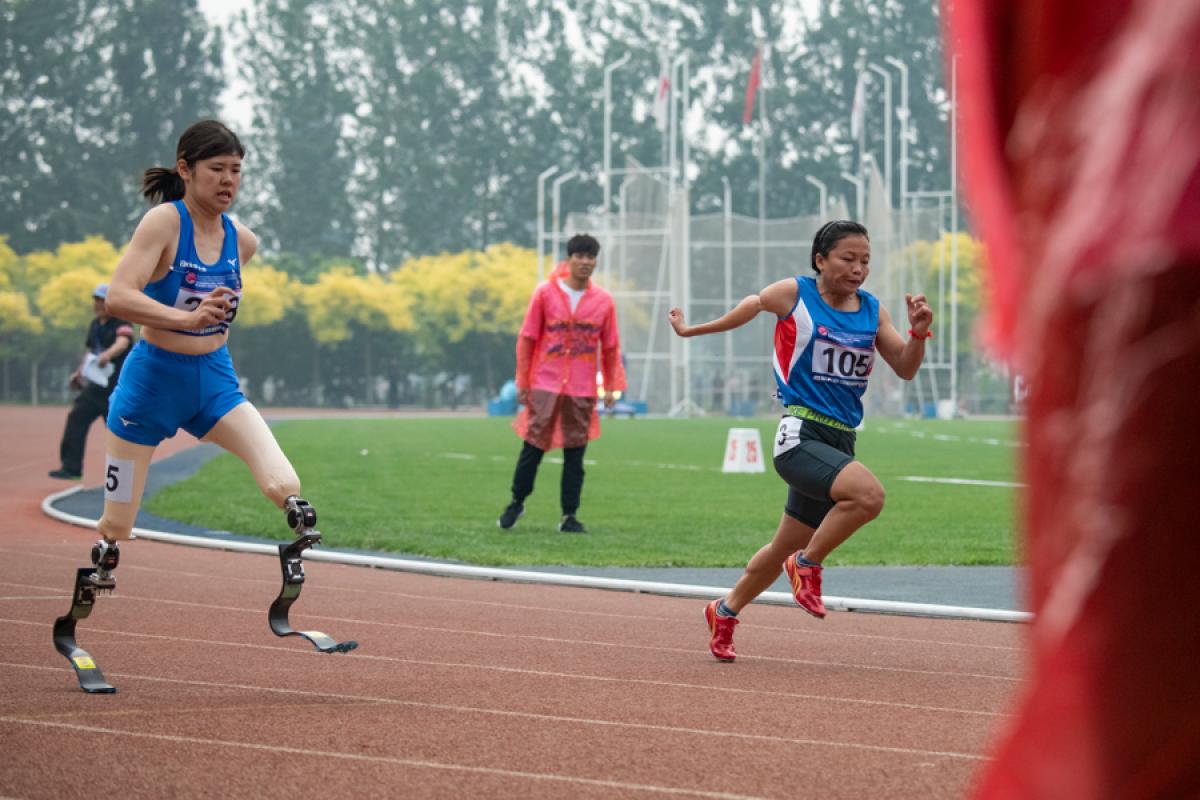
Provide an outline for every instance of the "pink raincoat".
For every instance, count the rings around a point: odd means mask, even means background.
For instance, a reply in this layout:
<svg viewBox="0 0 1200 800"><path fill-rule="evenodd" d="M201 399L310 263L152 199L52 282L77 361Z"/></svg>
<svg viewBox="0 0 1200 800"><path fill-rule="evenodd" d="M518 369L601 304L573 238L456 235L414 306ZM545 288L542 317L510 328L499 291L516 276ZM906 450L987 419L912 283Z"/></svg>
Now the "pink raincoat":
<svg viewBox="0 0 1200 800"><path fill-rule="evenodd" d="M574 312L570 308L569 296L559 285L565 274L561 265L559 270L534 291L518 338L516 383L519 389L530 389L530 402L518 415L512 426L522 439L543 450L580 446L600 435L597 409L597 371L602 372L605 391L625 390L626 382L619 350L619 337L615 307L611 294L590 281Z"/></svg>

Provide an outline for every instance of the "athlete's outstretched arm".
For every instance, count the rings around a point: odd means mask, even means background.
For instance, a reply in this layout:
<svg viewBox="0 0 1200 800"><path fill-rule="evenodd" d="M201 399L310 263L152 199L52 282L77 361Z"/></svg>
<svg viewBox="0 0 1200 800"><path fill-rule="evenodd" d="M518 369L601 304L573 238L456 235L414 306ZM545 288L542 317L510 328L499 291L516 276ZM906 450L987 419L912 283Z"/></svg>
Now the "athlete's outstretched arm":
<svg viewBox="0 0 1200 800"><path fill-rule="evenodd" d="M682 312L679 308L672 308L667 316L677 335L685 338L695 336L728 331L745 325L762 312L769 312L779 316L784 316L790 313L795 304L797 295L797 286L794 279L789 278L774 283L762 290L760 294L747 296L728 312L716 320L696 325L687 325Z"/></svg>

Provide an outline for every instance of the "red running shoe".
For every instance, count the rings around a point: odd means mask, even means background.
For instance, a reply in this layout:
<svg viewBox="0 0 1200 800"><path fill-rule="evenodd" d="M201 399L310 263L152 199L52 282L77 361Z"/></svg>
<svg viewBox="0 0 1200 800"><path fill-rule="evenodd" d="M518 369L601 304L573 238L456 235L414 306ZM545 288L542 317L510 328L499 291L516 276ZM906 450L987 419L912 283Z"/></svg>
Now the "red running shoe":
<svg viewBox="0 0 1200 800"><path fill-rule="evenodd" d="M784 569L790 580L794 597L799 605L807 612L816 618L824 618L826 613L821 594L821 576L822 568L818 566L800 566L795 559L798 554L793 554L787 558L784 564Z"/></svg>
<svg viewBox="0 0 1200 800"><path fill-rule="evenodd" d="M704 612L705 619L711 632L710 651L720 661L731 662L735 660L736 654L733 643L733 630L740 620L734 617L721 616L717 614L717 605L720 600L715 600L706 605Z"/></svg>

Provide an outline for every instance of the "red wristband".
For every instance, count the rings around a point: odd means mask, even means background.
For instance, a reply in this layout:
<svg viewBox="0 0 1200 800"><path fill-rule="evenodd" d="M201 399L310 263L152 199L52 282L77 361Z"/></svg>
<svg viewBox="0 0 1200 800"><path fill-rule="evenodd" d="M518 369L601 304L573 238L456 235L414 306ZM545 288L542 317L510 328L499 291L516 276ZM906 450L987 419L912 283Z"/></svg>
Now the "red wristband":
<svg viewBox="0 0 1200 800"><path fill-rule="evenodd" d="M914 329L909 329L908 333L911 338L918 339L929 339L933 338L933 334L932 330L928 330L923 337L915 333Z"/></svg>

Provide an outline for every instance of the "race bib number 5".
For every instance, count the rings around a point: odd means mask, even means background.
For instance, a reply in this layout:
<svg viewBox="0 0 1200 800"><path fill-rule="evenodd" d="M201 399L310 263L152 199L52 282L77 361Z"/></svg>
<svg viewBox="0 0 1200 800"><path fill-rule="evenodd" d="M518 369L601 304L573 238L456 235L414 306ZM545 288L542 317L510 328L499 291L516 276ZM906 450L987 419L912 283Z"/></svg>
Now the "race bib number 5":
<svg viewBox="0 0 1200 800"><path fill-rule="evenodd" d="M120 459L110 456L106 459L105 484L105 499L113 502L126 503L132 502L135 463L133 459Z"/></svg>

